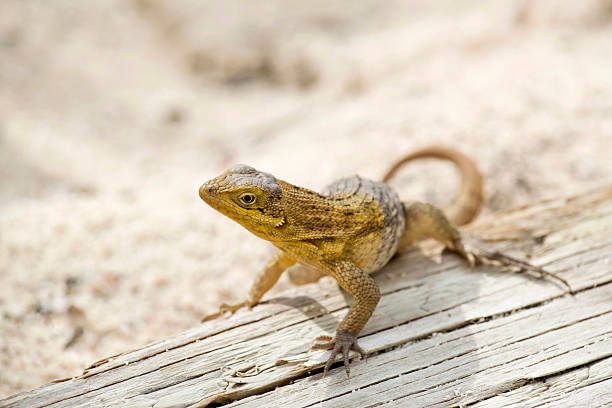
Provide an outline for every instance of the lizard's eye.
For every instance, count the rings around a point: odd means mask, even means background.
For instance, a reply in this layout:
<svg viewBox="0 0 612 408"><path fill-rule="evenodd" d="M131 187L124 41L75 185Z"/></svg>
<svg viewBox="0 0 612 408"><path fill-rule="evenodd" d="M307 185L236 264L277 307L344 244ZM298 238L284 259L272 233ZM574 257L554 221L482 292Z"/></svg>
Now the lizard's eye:
<svg viewBox="0 0 612 408"><path fill-rule="evenodd" d="M239 197L239 199L241 203L246 205L250 205L254 203L256 199L255 195L249 193L245 193Z"/></svg>

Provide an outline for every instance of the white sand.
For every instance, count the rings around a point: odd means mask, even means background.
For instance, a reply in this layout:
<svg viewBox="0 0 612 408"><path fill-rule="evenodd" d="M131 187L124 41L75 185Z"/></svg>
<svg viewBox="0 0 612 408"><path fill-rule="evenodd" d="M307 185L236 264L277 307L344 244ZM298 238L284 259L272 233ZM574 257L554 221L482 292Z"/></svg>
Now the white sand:
<svg viewBox="0 0 612 408"><path fill-rule="evenodd" d="M345 0L304 2L233 0L216 1L182 0L174 2L146 1L41 1L3 0L0 6L0 398L57 378L75 375L92 361L192 327L222 301L235 300L246 292L251 278L273 249L202 203L196 195L199 185L235 162L247 163L294 183L318 190L338 176L356 173L378 179L393 158L432 142L448 144L476 157L486 178L488 212L612 181L612 2L588 0L563 4L551 0L490 2L471 0L405 1ZM428 162L410 167L396 183L404 195L443 203L453 191L458 179L450 166ZM283 279L273 293L290 285Z"/></svg>

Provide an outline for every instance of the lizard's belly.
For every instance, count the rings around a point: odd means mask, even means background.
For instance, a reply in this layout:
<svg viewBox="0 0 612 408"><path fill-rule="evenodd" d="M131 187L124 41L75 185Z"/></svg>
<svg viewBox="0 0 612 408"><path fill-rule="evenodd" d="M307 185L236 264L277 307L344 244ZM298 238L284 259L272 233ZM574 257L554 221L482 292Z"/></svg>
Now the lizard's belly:
<svg viewBox="0 0 612 408"><path fill-rule="evenodd" d="M349 257L367 273L375 272L387 264L396 251L405 229L405 217L402 203L397 193L386 184L356 176L339 179L325 188L322 194L330 196L339 193L346 195L348 199L361 200L363 205L368 205L383 218L382 226L365 230L363 234L355 238L355 242L351 246L349 250Z"/></svg>

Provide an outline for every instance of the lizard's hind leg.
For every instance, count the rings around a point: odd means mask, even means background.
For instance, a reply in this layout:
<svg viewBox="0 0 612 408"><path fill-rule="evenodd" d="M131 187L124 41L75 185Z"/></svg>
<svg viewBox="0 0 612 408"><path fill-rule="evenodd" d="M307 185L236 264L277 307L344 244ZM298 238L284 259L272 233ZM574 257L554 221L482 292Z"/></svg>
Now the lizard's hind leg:
<svg viewBox="0 0 612 408"><path fill-rule="evenodd" d="M431 204L413 201L403 203L406 222L406 229L398 247L400 249L411 244L420 239L429 237L438 241L450 249L457 252L466 258L471 265L475 265L475 259L473 254L465 249L460 233L455 226L452 225L442 210Z"/></svg>
<svg viewBox="0 0 612 408"><path fill-rule="evenodd" d="M442 243L449 249L458 253L468 260L471 266L477 263L494 267L512 269L538 274L540 278L549 277L557 280L568 288L569 293L573 293L573 289L566 280L539 267L499 252L491 252L483 250L466 249L461 234L457 228L452 225L441 209L430 204L418 202L403 202L406 220L406 230L399 245L398 249L409 245L422 238L430 237Z"/></svg>

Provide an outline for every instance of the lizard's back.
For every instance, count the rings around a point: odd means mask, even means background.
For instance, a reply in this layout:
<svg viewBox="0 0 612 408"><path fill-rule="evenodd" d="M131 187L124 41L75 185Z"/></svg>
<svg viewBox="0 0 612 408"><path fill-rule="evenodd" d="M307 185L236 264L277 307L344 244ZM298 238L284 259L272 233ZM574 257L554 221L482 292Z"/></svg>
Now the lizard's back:
<svg viewBox="0 0 612 408"><path fill-rule="evenodd" d="M337 180L326 187L321 193L326 196L335 197L348 202L360 201L360 205L365 206L371 202L375 203L374 207L384 218L382 230L375 231L353 245L352 251L357 257L365 253L371 253L368 260L363 264L362 268L365 272L370 273L377 271L385 265L395 253L405 230L405 218L403 204L395 191L385 184L354 175ZM376 246L370 251L362 247L371 247L372 245Z"/></svg>

